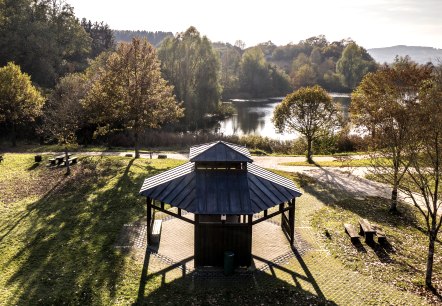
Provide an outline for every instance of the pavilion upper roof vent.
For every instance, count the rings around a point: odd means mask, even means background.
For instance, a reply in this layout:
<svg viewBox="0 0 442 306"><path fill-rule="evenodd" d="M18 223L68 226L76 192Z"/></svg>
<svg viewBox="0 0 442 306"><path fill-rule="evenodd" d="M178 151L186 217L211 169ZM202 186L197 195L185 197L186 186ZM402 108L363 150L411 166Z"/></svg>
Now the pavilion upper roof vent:
<svg viewBox="0 0 442 306"><path fill-rule="evenodd" d="M191 147L190 150L189 158L191 162L207 162L224 163L235 162L233 163L242 162L254 162L251 158L251 154L246 147L221 141L200 145Z"/></svg>

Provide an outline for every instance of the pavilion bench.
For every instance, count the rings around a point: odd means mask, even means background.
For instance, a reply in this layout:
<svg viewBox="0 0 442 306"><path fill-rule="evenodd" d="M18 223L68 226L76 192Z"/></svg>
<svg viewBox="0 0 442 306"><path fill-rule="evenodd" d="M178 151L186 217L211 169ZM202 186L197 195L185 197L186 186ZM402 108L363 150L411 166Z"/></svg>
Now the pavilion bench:
<svg viewBox="0 0 442 306"><path fill-rule="evenodd" d="M162 220L154 220L151 233L151 242L155 244L158 244L160 240L161 230L162 224Z"/></svg>
<svg viewBox="0 0 442 306"><path fill-rule="evenodd" d="M360 219L359 221L360 229L360 233L358 234L365 236L365 240L368 244L369 243L373 242L373 239L374 235L376 232L371 226L368 220L366 219Z"/></svg>
<svg viewBox="0 0 442 306"><path fill-rule="evenodd" d="M352 242L354 241L358 241L360 237L356 230L356 228L351 224L346 224L348 223L344 224L345 231L350 237Z"/></svg>

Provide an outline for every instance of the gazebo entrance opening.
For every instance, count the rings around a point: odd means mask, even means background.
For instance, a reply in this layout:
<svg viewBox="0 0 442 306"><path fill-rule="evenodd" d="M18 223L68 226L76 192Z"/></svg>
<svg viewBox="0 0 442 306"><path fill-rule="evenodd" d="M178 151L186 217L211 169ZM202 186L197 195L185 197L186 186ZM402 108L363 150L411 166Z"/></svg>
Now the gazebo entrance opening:
<svg viewBox="0 0 442 306"><path fill-rule="evenodd" d="M225 251L232 251L235 255L236 264L239 266L250 266L251 262L252 234L251 215L229 215L225 216L226 220L221 221L221 215L196 215L195 232L195 266L221 266L223 263L223 255Z"/></svg>

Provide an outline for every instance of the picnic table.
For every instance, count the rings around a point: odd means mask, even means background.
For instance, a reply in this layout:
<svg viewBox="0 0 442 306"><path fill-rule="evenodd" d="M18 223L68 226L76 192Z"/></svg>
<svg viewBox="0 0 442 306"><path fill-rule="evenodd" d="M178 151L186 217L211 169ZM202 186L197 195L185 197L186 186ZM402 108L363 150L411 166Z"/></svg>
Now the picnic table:
<svg viewBox="0 0 442 306"><path fill-rule="evenodd" d="M68 156L68 160L66 162L66 155L64 154L59 155L54 157L50 159L49 160L51 166L59 166L64 164L67 162L73 164L77 163L77 157L73 157L69 152Z"/></svg>
<svg viewBox="0 0 442 306"><path fill-rule="evenodd" d="M366 219L361 219L359 220L360 230L360 234L364 236L365 236L365 241L369 243L373 242L373 238L375 233L376 233L376 230L372 228L368 220Z"/></svg>
<svg viewBox="0 0 442 306"><path fill-rule="evenodd" d="M352 242L355 242L359 240L359 235L356 230L354 226L351 224L345 223L344 225L345 231L350 237Z"/></svg>

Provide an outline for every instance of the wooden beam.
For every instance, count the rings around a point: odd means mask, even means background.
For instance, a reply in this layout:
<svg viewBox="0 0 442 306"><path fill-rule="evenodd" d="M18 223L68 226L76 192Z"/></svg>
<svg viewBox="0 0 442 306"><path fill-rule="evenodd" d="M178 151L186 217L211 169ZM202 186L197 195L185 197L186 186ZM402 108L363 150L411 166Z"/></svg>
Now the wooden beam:
<svg viewBox="0 0 442 306"><path fill-rule="evenodd" d="M256 220L252 222L252 225L254 225L261 222L271 218L275 216L277 216L277 215L289 210L290 208L291 207L287 207L285 208L281 211L282 210L278 210L278 211L267 215L267 217L263 217L260 219Z"/></svg>
<svg viewBox="0 0 442 306"><path fill-rule="evenodd" d="M172 212L160 207L154 205L153 208L154 208L166 214L170 215L179 219L187 222L193 224L195 224L195 221L192 220L184 217L178 214Z"/></svg>
<svg viewBox="0 0 442 306"><path fill-rule="evenodd" d="M294 231L295 219L294 221L295 213L295 207L293 202L289 204L289 221L289 230L290 242L292 246L294 243Z"/></svg>

